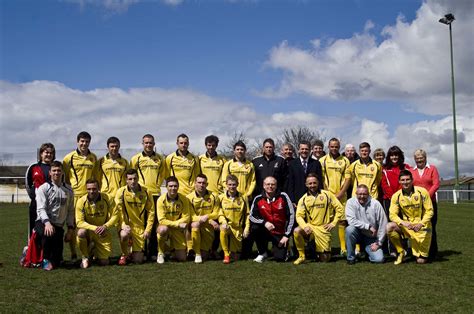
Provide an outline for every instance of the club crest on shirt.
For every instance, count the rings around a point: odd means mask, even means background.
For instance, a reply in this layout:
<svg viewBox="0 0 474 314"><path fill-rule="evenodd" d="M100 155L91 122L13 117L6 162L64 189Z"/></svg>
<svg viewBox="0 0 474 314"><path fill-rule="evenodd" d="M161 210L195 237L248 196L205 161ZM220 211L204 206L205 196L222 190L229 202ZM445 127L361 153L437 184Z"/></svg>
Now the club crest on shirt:
<svg viewBox="0 0 474 314"><path fill-rule="evenodd" d="M241 206L239 205L241 205L241 201L239 200L237 200L237 205Z"/></svg>
<svg viewBox="0 0 474 314"><path fill-rule="evenodd" d="M181 208L181 204L177 203L176 205L176 209L179 210Z"/></svg>
<svg viewBox="0 0 474 314"><path fill-rule="evenodd" d="M338 165L341 166L342 165L342 161L338 161Z"/></svg>
<svg viewBox="0 0 474 314"><path fill-rule="evenodd" d="M373 166L369 169L372 171L374 171L374 167Z"/></svg>
<svg viewBox="0 0 474 314"><path fill-rule="evenodd" d="M418 201L418 196L416 194L414 197L415 202L416 201Z"/></svg>
<svg viewBox="0 0 474 314"><path fill-rule="evenodd" d="M324 196L320 195L322 196L319 197L321 202L322 201L324 200Z"/></svg>

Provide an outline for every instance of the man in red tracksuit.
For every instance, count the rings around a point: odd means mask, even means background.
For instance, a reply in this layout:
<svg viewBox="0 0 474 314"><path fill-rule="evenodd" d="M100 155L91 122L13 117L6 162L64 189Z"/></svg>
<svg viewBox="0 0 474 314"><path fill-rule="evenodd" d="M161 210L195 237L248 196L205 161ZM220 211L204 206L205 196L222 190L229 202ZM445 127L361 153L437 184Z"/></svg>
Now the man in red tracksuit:
<svg viewBox="0 0 474 314"><path fill-rule="evenodd" d="M258 251L258 255L253 261L261 263L268 257L267 250L268 242L271 241L273 246L273 256L276 261L286 261L287 257L287 250L289 239L293 229L295 221L295 212L291 201L286 193L277 191L277 180L273 177L269 176L264 179L263 184L263 192L254 198L251 208L250 214L251 230L251 236L256 242Z"/></svg>

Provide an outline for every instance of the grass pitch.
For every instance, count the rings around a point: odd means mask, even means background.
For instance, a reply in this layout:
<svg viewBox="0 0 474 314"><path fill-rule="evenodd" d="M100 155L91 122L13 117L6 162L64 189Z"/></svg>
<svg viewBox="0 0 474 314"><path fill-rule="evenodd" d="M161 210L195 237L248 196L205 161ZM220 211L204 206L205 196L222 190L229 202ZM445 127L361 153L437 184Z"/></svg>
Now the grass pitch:
<svg viewBox="0 0 474 314"><path fill-rule="evenodd" d="M249 261L242 261L224 266L221 261L209 261L197 266L193 262L156 264L148 263L142 265L94 267L84 270L78 268L60 269L48 273L39 269L22 269L18 262L21 251L26 242L27 204L2 204L0 206L0 270L0 312L87 312L91 311L110 312L176 312L382 312L446 312L474 312L473 294L474 248L472 244L474 203L454 205L442 202L439 206L438 238L440 251L440 260L428 265L417 265L412 261L395 267L391 261L381 265L373 265L365 261L350 267L342 258L327 264L310 262L296 267L290 263L278 264L270 261L260 264ZM333 247L339 246L337 236L333 240ZM63 255L68 259L69 253L67 247Z"/></svg>

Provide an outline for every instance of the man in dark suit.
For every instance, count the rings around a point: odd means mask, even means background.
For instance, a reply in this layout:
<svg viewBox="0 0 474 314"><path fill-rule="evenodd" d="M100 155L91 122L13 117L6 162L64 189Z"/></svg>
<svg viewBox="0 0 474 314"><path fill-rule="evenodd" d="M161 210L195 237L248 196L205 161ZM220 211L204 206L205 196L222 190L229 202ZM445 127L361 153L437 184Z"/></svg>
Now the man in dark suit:
<svg viewBox="0 0 474 314"><path fill-rule="evenodd" d="M295 206L300 198L306 193L306 187L305 182L306 178L309 173L316 173L321 190L322 188L322 170L321 165L318 160L316 160L310 157L310 148L311 146L309 141L302 141L299 145L299 157L291 161L288 166L289 170L287 183L286 188L287 193Z"/></svg>

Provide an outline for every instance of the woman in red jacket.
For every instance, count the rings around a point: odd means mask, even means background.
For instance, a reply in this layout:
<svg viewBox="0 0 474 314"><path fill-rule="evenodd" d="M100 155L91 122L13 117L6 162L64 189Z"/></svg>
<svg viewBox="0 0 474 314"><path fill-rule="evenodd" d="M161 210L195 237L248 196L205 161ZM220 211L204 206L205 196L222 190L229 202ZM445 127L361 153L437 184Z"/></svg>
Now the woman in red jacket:
<svg viewBox="0 0 474 314"><path fill-rule="evenodd" d="M420 186L426 189L429 193L432 201L434 213L431 220L432 228L432 236L428 259L432 261L436 256L438 252L437 237L436 231L437 217L437 208L436 193L439 188L440 183L438 169L433 165L427 164L427 159L426 152L421 149L417 149L414 154L414 158L416 165L416 167L410 169L413 176L413 184L416 186Z"/></svg>
<svg viewBox="0 0 474 314"><path fill-rule="evenodd" d="M401 187L399 183L399 175L401 170L410 168L410 165L405 164L405 160L403 151L397 146L393 146L389 148L383 167L382 179L381 183L383 192L383 206L388 219L389 215L389 210L391 198L394 193L398 191Z"/></svg>

